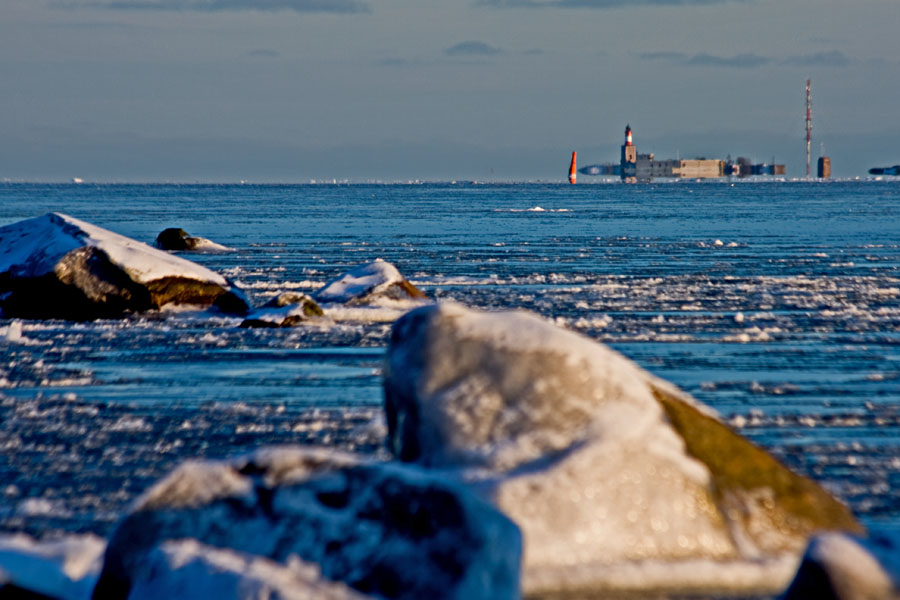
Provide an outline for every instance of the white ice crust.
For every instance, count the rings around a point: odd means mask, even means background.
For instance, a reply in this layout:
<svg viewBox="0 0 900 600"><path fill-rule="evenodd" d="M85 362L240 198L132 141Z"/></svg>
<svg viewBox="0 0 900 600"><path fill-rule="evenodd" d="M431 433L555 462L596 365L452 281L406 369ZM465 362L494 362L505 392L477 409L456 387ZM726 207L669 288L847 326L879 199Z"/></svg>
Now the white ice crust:
<svg viewBox="0 0 900 600"><path fill-rule="evenodd" d="M26 220L0 228L0 273L12 270L24 275L37 277L51 272L58 261L69 252L78 248L89 246L98 248L107 254L111 262L124 269L135 282L143 284L166 277L180 277L217 284L227 288L228 284L224 277L202 266L132 239L61 213L49 213L42 216Z"/></svg>
<svg viewBox="0 0 900 600"><path fill-rule="evenodd" d="M295 560L286 565L257 556L244 554L236 551L208 546L191 539L165 542L150 553L135 581L128 600L157 600L163 598L213 598L217 600L257 600L265 598L285 600L361 600L365 598L345 585L323 579L318 568L314 565Z"/></svg>
<svg viewBox="0 0 900 600"><path fill-rule="evenodd" d="M11 583L28 590L64 600L85 600L89 598L102 564L103 553L106 545L105 541L94 535L80 535L47 542L39 542L23 534L0 537L0 585Z"/></svg>
<svg viewBox="0 0 900 600"><path fill-rule="evenodd" d="M342 303L371 294L375 294L393 284L402 282L404 278L394 265L379 258L372 262L358 266L328 283L315 293L315 298L321 303Z"/></svg>

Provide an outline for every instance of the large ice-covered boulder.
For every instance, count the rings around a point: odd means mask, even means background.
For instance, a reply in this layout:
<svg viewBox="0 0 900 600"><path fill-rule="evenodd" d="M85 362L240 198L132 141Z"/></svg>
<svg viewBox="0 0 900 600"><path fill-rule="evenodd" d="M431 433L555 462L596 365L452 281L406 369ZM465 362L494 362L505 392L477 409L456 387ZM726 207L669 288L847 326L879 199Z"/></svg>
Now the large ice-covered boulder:
<svg viewBox="0 0 900 600"><path fill-rule="evenodd" d="M809 544L797 573L788 590L781 596L782 600L804 600L812 598L827 600L900 600L900 531L878 532L866 539L837 533L827 533L814 537Z"/></svg>
<svg viewBox="0 0 900 600"><path fill-rule="evenodd" d="M354 591L345 585L323 579L317 567L296 559L284 564L257 556L247 555L231 550L207 546L191 539L164 542L150 553L145 562L141 563L134 577L129 600L158 600L164 598L211 598L219 600L363 600L368 597Z"/></svg>
<svg viewBox="0 0 900 600"><path fill-rule="evenodd" d="M106 551L104 565L93 598L126 598L153 552L166 541L189 538L209 546L233 550L286 564L294 557L319 566L324 579L343 582L360 592L386 598L515 598L518 593L521 540L518 528L495 508L457 484L409 465L374 462L331 450L299 447L262 449L249 456L228 461L185 463L146 492L114 531Z"/></svg>
<svg viewBox="0 0 900 600"><path fill-rule="evenodd" d="M106 545L105 541L93 534L77 535L46 541L38 541L23 534L0 536L0 598L56 598L62 600L85 600L89 596L100 571L103 553Z"/></svg>
<svg viewBox="0 0 900 600"><path fill-rule="evenodd" d="M117 318L125 314L161 308L166 305L214 306L226 312L243 313L249 308L242 292L220 275L202 266L91 224L60 213L49 213L43 216L22 221L0 228L0 306L5 317L82 319Z"/></svg>
<svg viewBox="0 0 900 600"><path fill-rule="evenodd" d="M425 298L425 294L402 276L394 265L379 258L372 262L360 265L330 281L313 295L322 304L338 304L361 305L370 304L383 300L395 301L400 300L419 300Z"/></svg>
<svg viewBox="0 0 900 600"><path fill-rule="evenodd" d="M322 308L308 295L298 292L283 292L267 302L261 307L252 311L244 320L240 326L245 328L252 327L262 328L293 327L312 320L321 319L324 315Z"/></svg>
<svg viewBox="0 0 900 600"><path fill-rule="evenodd" d="M396 322L390 342L384 386L389 448L400 459L452 471L471 482L521 527L525 541L523 572L525 592L560 591L711 591L732 589L773 592L786 586L809 536L820 529L860 530L849 511L814 482L796 475L723 424L712 411L609 348L525 312L485 313L449 303L415 309Z"/></svg>

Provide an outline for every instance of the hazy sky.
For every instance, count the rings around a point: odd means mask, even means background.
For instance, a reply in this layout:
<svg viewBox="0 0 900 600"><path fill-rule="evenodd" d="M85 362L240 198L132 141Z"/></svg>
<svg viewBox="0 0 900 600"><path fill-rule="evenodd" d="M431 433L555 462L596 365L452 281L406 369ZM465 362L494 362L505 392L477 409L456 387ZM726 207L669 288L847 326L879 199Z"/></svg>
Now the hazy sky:
<svg viewBox="0 0 900 600"><path fill-rule="evenodd" d="M638 149L661 158L744 156L787 164L789 177L805 175L804 86L807 76L813 81L813 162L823 145L837 176L864 175L868 167L900 164L900 0L0 0L0 179L182 181L307 181L311 179L563 179L571 150L578 150L580 164L617 161L625 123L631 123Z"/></svg>

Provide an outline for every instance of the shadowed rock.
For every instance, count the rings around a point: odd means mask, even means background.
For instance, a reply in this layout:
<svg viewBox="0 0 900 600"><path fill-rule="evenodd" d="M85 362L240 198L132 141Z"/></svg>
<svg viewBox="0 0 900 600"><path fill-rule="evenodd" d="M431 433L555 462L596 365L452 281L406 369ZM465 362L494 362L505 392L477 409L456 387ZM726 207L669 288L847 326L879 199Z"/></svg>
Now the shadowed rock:
<svg viewBox="0 0 900 600"><path fill-rule="evenodd" d="M390 343L384 384L389 448L400 459L458 472L521 526L525 541L523 565L525 592L713 592L726 591L773 592L784 588L810 535L820 530L861 530L849 511L814 482L799 476L725 426L710 409L606 347L524 312L484 313L446 304L415 309L396 322Z"/></svg>
<svg viewBox="0 0 900 600"><path fill-rule="evenodd" d="M59 318L77 320L120 317L128 313L137 313L160 308L168 304L215 307L225 312L241 314L249 308L243 293L220 275L204 267L153 248L142 243L60 213L51 213L0 228L0 307L6 317L39 318Z"/></svg>
<svg viewBox="0 0 900 600"><path fill-rule="evenodd" d="M284 292L273 298L260 308L253 311L239 326L247 328L251 327L262 328L292 327L297 326L310 320L323 318L324 314L320 306L310 297L305 294L297 292Z"/></svg>
<svg viewBox="0 0 900 600"><path fill-rule="evenodd" d="M178 228L168 228L159 233L156 239L156 244L159 249L170 251L194 251L198 250L209 251L225 251L229 248L215 243L205 238L190 236L184 229Z"/></svg>
<svg viewBox="0 0 900 600"><path fill-rule="evenodd" d="M817 535L809 544L795 578L782 596L781 600L804 600L814 598L818 600L900 600L900 534L894 531L892 535L874 533L868 540L835 533Z"/></svg>
<svg viewBox="0 0 900 600"><path fill-rule="evenodd" d="M190 538L203 544L285 563L294 555L319 567L324 578L343 582L359 591L385 598L517 598L521 540L517 527L495 509L459 486L421 470L397 464L368 462L351 455L319 449L286 447L261 450L247 457L221 462L187 462L145 493L114 531L106 551L103 569L93 595L94 599L127 598L153 550L166 541Z"/></svg>
<svg viewBox="0 0 900 600"><path fill-rule="evenodd" d="M337 303L351 305L362 305L375 303L381 300L397 301L402 300L420 300L426 298L425 294L402 276L395 266L381 259L377 259L373 262L361 265L332 280L314 294L315 299L322 304Z"/></svg>

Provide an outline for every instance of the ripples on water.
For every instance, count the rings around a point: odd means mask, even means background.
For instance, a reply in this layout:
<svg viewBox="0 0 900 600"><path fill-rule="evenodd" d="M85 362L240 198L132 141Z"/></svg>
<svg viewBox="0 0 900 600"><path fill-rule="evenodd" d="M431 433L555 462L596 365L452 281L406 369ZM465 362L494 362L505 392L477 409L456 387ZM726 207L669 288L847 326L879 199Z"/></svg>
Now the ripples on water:
<svg viewBox="0 0 900 600"><path fill-rule="evenodd" d="M57 210L149 243L164 227L177 226L235 249L230 253L187 256L240 282L256 304L284 289L312 291L350 266L380 257L393 263L430 296L488 309L526 308L611 346L717 409L735 427L799 471L811 475L849 503L868 524L900 524L900 185L888 183L740 183L735 184L595 185L174 186L0 185L0 225ZM0 529L45 534L63 530L108 532L129 500L185 457L225 456L270 443L321 443L381 455L381 361L390 330L390 313L372 321L339 320L334 326L255 330L238 329L238 320L193 312L89 323L24 322L19 340L16 325L0 319Z"/></svg>

